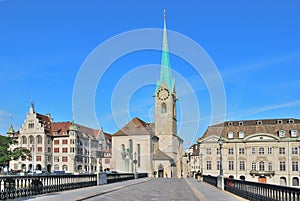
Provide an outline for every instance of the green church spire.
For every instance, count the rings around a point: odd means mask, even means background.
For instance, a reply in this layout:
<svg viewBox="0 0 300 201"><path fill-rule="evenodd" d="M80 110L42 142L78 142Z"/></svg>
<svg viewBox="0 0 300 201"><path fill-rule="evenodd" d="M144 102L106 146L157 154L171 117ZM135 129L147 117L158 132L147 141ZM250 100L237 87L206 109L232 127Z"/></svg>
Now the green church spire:
<svg viewBox="0 0 300 201"><path fill-rule="evenodd" d="M173 93L174 85L174 78L173 80L170 64L170 58L169 53L167 36L166 21L166 10L164 10L164 25L163 36L162 55L161 62L160 79L157 83L156 91L159 89L162 84L163 82L172 94Z"/></svg>

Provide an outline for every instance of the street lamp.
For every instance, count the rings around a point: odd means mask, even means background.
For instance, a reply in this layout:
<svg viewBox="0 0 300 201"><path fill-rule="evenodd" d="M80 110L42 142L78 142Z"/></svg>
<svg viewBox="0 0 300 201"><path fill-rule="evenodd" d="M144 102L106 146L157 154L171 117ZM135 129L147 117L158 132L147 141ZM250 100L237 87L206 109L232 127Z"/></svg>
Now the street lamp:
<svg viewBox="0 0 300 201"><path fill-rule="evenodd" d="M136 168L137 164L136 155L137 155L135 151L134 156L134 160L133 161L135 169L134 170L135 179L137 179L137 169Z"/></svg>
<svg viewBox="0 0 300 201"><path fill-rule="evenodd" d="M100 161L99 172L101 172L103 171L102 162L102 146L103 142L101 137L97 140L99 140L99 155L100 153L99 160L100 160L99 163Z"/></svg>
<svg viewBox="0 0 300 201"><path fill-rule="evenodd" d="M223 176L222 159L222 150L223 140L221 136L220 137L218 140L218 141L220 148L220 176Z"/></svg>
<svg viewBox="0 0 300 201"><path fill-rule="evenodd" d="M35 170L35 147L34 138L31 140L33 140L32 143L32 174L34 174Z"/></svg>

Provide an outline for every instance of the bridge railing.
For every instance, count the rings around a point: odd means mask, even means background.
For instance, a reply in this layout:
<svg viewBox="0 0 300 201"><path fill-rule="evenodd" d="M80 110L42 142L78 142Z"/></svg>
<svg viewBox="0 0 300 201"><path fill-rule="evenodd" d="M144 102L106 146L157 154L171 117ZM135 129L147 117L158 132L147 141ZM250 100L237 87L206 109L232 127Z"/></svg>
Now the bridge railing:
<svg viewBox="0 0 300 201"><path fill-rule="evenodd" d="M124 181L128 180L135 179L135 174L133 173L110 173L112 174L107 174L107 183L111 183ZM146 173L137 173L137 178L141 178L148 177L148 174Z"/></svg>
<svg viewBox="0 0 300 201"><path fill-rule="evenodd" d="M257 182L253 182L224 178L224 190L228 191L237 195L244 198L255 201L264 201L268 200L273 201L299 201L300 199L300 190L299 188L295 188L276 185L259 183Z"/></svg>
<svg viewBox="0 0 300 201"><path fill-rule="evenodd" d="M217 186L217 177L212 176L208 175L203 175L203 181L210 184L214 186Z"/></svg>
<svg viewBox="0 0 300 201"><path fill-rule="evenodd" d="M87 174L85 175L60 175L26 176L10 176L0 177L0 200L11 199L28 196L53 192L79 188L97 185L97 175L93 174Z"/></svg>

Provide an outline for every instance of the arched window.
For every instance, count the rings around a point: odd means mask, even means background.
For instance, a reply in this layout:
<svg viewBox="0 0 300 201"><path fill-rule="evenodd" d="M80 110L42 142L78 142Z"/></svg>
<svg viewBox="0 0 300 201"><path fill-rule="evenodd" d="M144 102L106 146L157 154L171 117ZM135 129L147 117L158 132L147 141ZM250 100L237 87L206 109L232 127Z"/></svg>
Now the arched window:
<svg viewBox="0 0 300 201"><path fill-rule="evenodd" d="M54 165L54 170L59 170L59 165L55 164L57 165Z"/></svg>
<svg viewBox="0 0 300 201"><path fill-rule="evenodd" d="M167 111L167 107L165 103L162 103L161 108L161 113L166 113Z"/></svg>
<svg viewBox="0 0 300 201"><path fill-rule="evenodd" d="M34 144L34 137L33 136L29 136L29 142L30 144Z"/></svg>
<svg viewBox="0 0 300 201"><path fill-rule="evenodd" d="M27 144L27 140L26 136L22 136L22 144Z"/></svg>
<svg viewBox="0 0 300 201"><path fill-rule="evenodd" d="M240 180L245 181L245 176L240 176Z"/></svg>
<svg viewBox="0 0 300 201"><path fill-rule="evenodd" d="M129 143L129 148L130 154L130 158L132 158L133 154L133 142L130 138Z"/></svg>
<svg viewBox="0 0 300 201"><path fill-rule="evenodd" d="M67 165L63 165L63 167L62 167L64 171L67 171L68 170L68 166Z"/></svg>
<svg viewBox="0 0 300 201"><path fill-rule="evenodd" d="M284 177L280 177L280 185L282 186L286 186L286 178Z"/></svg>
<svg viewBox="0 0 300 201"><path fill-rule="evenodd" d="M42 144L42 138L39 134L37 137L37 142L38 144Z"/></svg>
<svg viewBox="0 0 300 201"><path fill-rule="evenodd" d="M292 185L295 186L299 186L299 178L297 177L293 177L292 180Z"/></svg>

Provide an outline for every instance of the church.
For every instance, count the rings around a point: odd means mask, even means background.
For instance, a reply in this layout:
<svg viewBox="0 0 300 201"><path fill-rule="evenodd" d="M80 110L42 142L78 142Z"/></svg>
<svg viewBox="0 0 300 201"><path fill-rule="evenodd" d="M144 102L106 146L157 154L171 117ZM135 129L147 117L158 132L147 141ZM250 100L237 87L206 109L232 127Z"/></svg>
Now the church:
<svg viewBox="0 0 300 201"><path fill-rule="evenodd" d="M170 64L170 60L167 37L166 20L166 16L164 13L164 23L163 38L160 77L158 81L154 92L155 106L155 123L148 123L136 117L115 133L112 136L112 142L113 146L112 153L112 162L111 167L119 172L146 172L150 176L164 178L180 178L182 174L182 166L183 140L177 135L177 125L176 102L177 100L175 86L175 82L172 75Z"/></svg>

